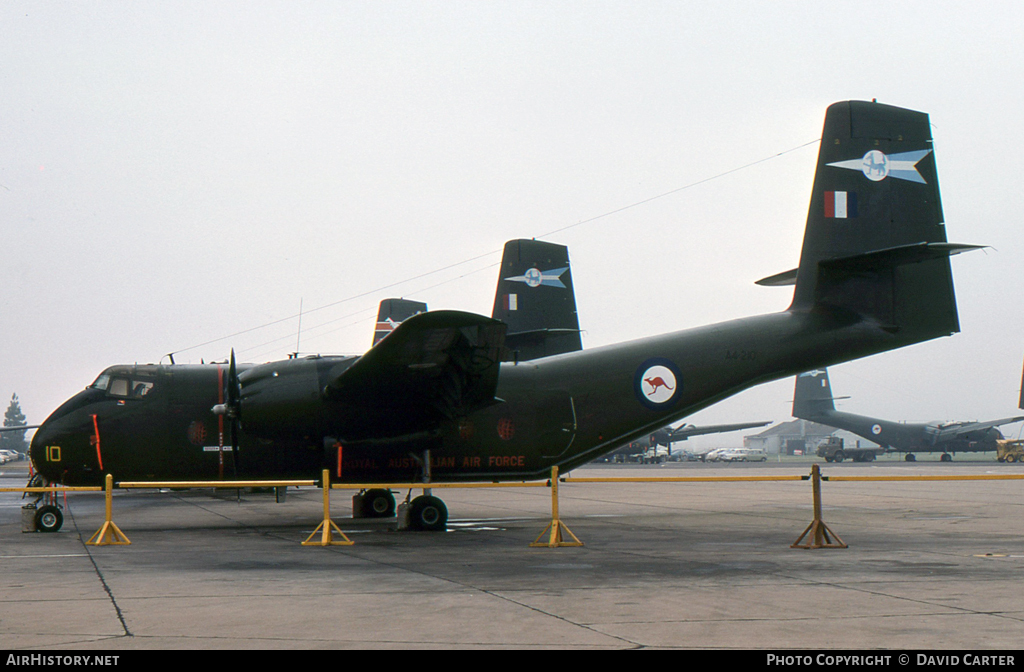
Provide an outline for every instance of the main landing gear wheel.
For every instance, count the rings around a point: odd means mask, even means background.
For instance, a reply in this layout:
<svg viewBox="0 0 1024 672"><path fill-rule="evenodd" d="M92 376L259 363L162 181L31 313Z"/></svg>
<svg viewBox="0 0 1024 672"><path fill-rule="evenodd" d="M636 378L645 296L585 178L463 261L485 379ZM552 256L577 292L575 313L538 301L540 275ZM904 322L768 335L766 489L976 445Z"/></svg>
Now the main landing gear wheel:
<svg viewBox="0 0 1024 672"><path fill-rule="evenodd" d="M395 516L396 506L395 499L390 490L384 489L372 489L364 493L362 501L362 516L366 518L386 518Z"/></svg>
<svg viewBox="0 0 1024 672"><path fill-rule="evenodd" d="M916 456L911 453L907 453L904 458L906 462L915 462L916 460Z"/></svg>
<svg viewBox="0 0 1024 672"><path fill-rule="evenodd" d="M433 496L424 495L415 498L410 502L409 517L410 529L426 531L445 531L448 517L447 509L443 501Z"/></svg>
<svg viewBox="0 0 1024 672"><path fill-rule="evenodd" d="M41 532L56 532L61 529L63 521L63 517L62 513L58 507L53 505L44 505L38 509L35 515L35 521L36 529Z"/></svg>
<svg viewBox="0 0 1024 672"><path fill-rule="evenodd" d="M941 463L942 462L950 462L952 461L952 457L951 455L947 453L943 453L940 458Z"/></svg>

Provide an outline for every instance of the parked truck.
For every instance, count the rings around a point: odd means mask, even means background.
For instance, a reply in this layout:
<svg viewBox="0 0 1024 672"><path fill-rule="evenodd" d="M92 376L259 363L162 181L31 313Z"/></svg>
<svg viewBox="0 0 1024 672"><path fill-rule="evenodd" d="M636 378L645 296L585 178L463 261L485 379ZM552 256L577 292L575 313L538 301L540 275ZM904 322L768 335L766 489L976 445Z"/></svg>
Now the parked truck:
<svg viewBox="0 0 1024 672"><path fill-rule="evenodd" d="M1015 462L1024 462L1024 440L997 440L997 460L1000 462L1014 463Z"/></svg>
<svg viewBox="0 0 1024 672"><path fill-rule="evenodd" d="M819 457L823 457L828 462L841 462L848 457L856 462L865 462L872 461L883 452L883 448L846 447L842 438L832 436L817 446L816 453Z"/></svg>

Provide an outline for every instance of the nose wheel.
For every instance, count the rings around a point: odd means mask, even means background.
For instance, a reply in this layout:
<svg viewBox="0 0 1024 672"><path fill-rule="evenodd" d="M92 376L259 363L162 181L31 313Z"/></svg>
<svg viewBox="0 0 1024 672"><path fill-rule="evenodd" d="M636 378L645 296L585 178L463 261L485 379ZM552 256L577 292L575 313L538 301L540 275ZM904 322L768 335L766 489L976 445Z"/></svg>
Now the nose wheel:
<svg viewBox="0 0 1024 672"><path fill-rule="evenodd" d="M49 504L37 509L35 515L35 526L37 531L49 533L57 532L61 529L63 522L63 515L59 507L55 505Z"/></svg>

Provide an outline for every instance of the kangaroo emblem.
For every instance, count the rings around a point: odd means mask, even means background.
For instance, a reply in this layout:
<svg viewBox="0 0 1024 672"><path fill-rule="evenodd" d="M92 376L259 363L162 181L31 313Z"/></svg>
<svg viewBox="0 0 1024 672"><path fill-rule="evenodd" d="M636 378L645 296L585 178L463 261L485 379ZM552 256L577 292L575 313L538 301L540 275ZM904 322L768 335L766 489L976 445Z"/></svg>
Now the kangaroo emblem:
<svg viewBox="0 0 1024 672"><path fill-rule="evenodd" d="M674 400L682 386L682 381L679 373L672 362L664 358L651 358L639 366L634 376L634 392L639 402L643 405L653 409L663 408Z"/></svg>
<svg viewBox="0 0 1024 672"><path fill-rule="evenodd" d="M652 387L652 389L649 394L653 394L657 391L659 387L664 387L672 392L675 388L670 386L664 381L662 377L658 376L657 377L644 379L646 383Z"/></svg>

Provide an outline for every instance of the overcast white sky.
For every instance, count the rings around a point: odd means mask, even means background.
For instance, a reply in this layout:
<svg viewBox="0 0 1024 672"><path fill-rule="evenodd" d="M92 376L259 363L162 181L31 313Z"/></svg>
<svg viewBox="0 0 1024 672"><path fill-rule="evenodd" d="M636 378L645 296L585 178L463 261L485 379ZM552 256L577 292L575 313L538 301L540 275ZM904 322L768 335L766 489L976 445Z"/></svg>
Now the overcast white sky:
<svg viewBox="0 0 1024 672"><path fill-rule="evenodd" d="M962 334L835 367L830 373L843 410L906 421L998 418L1015 414L1024 352L1024 243L1021 239L1024 83L1024 6L1019 2L417 2L5 2L0 8L0 405L17 392L29 421L37 423L111 363L156 362L173 350L179 363L226 358L232 346L242 361L277 360L295 349L302 302L302 352L361 353L370 345L377 301L403 295L431 305L490 314L501 246L508 239L543 235L803 145L819 137L826 105L844 99L872 99L930 113L949 240L995 248L953 258ZM586 348L786 308L792 289L756 287L755 280L796 266L818 147L811 146L545 238L569 246ZM689 419L699 423L789 419L793 382L789 379L751 389ZM696 447L739 443L739 434L691 441ZM475 257L471 263L410 281L414 277Z"/></svg>

